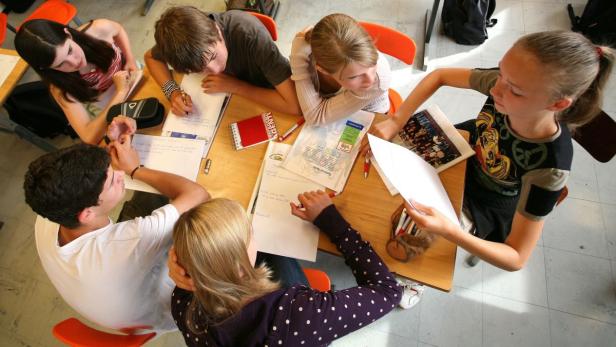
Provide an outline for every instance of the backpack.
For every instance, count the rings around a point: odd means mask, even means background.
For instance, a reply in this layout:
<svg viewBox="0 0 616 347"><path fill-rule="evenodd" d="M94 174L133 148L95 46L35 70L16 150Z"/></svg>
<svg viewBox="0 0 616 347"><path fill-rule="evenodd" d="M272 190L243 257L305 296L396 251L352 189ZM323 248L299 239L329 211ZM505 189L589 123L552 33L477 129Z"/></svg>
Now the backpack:
<svg viewBox="0 0 616 347"><path fill-rule="evenodd" d="M574 15L571 5L567 5L572 25L572 30L581 33L590 39L594 44L605 44L616 48L616 2L613 0L589 0L584 9L583 14L579 17Z"/></svg>
<svg viewBox="0 0 616 347"><path fill-rule="evenodd" d="M51 138L61 134L68 135L75 138L76 134L70 126L64 113L50 94L48 85L41 81L36 81L18 85L7 98L4 105L9 114L10 119L14 122L26 128L40 137Z"/></svg>
<svg viewBox="0 0 616 347"><path fill-rule="evenodd" d="M494 26L497 22L497 19L491 19L496 4L496 0L445 0L442 11L441 20L442 20L444 33L454 39L455 43L466 45L477 45L483 43L488 37L486 28Z"/></svg>
<svg viewBox="0 0 616 347"><path fill-rule="evenodd" d="M263 14L273 17L273 13L277 11L277 1L273 0L225 0L226 6L226 11L233 10L241 10L253 12L257 12Z"/></svg>

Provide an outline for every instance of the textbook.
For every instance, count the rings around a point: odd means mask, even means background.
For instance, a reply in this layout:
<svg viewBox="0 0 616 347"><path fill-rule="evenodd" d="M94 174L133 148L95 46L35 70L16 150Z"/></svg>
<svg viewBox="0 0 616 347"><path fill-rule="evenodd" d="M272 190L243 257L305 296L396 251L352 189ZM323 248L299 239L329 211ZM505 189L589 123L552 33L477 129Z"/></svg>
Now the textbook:
<svg viewBox="0 0 616 347"><path fill-rule="evenodd" d="M392 142L412 151L433 167L439 172L443 171L452 166L474 155L474 151L468 143L439 108L438 106L434 105L426 109L418 112L411 117L402 129L391 141ZM375 163L374 167L383 179L385 184L392 195L399 193L385 177L379 165Z"/></svg>
<svg viewBox="0 0 616 347"><path fill-rule="evenodd" d="M230 126L234 144L236 150L240 150L246 148L278 138L278 132L271 112L266 112L234 123L233 122Z"/></svg>

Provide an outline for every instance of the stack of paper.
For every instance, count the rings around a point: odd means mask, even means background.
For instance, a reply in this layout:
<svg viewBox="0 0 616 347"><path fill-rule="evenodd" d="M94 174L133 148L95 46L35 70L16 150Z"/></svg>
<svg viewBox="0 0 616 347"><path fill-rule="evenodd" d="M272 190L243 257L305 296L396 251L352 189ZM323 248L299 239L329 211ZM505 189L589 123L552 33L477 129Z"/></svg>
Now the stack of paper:
<svg viewBox="0 0 616 347"><path fill-rule="evenodd" d="M132 141L132 145L139 154L141 164L148 168L171 173L179 175L196 182L205 141L177 138L135 134ZM138 180L134 180L125 174L125 188L130 189L155 193L159 193L156 189L145 183Z"/></svg>
<svg viewBox="0 0 616 347"><path fill-rule="evenodd" d="M283 169L282 163L290 149L291 145L275 142L270 142L262 165L260 177L257 181L248 211L253 213L252 222L256 243L259 251L311 261L316 261L319 231L313 224L305 221L291 214L290 201L298 203L297 195L306 191L323 190L323 186L312 182L303 177Z"/></svg>

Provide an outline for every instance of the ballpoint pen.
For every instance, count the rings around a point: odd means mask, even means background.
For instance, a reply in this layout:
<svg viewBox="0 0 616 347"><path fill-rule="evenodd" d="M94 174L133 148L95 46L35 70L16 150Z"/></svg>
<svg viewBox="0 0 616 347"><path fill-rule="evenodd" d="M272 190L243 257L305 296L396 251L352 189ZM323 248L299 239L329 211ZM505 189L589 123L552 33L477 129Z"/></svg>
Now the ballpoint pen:
<svg viewBox="0 0 616 347"><path fill-rule="evenodd" d="M184 105L188 106L187 99L186 100L187 94L182 90L180 90L182 99L182 101L184 104ZM188 113L190 112L185 112L186 115L190 114Z"/></svg>
<svg viewBox="0 0 616 347"><path fill-rule="evenodd" d="M282 135L278 137L278 141L281 142L283 141L292 134L293 130L294 131L305 122L305 118L302 117L290 128Z"/></svg>
<svg viewBox="0 0 616 347"><path fill-rule="evenodd" d="M365 156L364 167L363 166L364 179L367 179L370 168L370 159L369 154L368 152Z"/></svg>
<svg viewBox="0 0 616 347"><path fill-rule="evenodd" d="M204 167L204 174L208 175L211 167L212 160L211 159L207 159Z"/></svg>

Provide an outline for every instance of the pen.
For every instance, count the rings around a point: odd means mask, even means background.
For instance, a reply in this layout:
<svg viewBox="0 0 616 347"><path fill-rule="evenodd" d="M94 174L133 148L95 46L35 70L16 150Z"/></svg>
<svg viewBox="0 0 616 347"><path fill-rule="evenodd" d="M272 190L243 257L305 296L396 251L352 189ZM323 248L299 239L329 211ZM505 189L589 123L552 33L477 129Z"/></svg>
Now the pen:
<svg viewBox="0 0 616 347"><path fill-rule="evenodd" d="M337 192L329 192L328 195L331 198L335 197L336 196L340 194ZM299 209L303 209L304 207L302 203L301 202L297 205Z"/></svg>
<svg viewBox="0 0 616 347"><path fill-rule="evenodd" d="M183 103L187 106L188 104L187 105L187 100L186 98L187 94L182 90L180 90ZM190 114L188 113L190 112L185 112L186 115Z"/></svg>
<svg viewBox="0 0 616 347"><path fill-rule="evenodd" d="M404 234L408 226L411 221L411 217L407 218L402 226L398 231L396 235L396 236Z"/></svg>
<svg viewBox="0 0 616 347"><path fill-rule="evenodd" d="M290 128L281 136L278 137L278 141L280 142L284 141L287 137L291 135L293 131L294 131L305 122L305 118L302 117Z"/></svg>
<svg viewBox="0 0 616 347"><path fill-rule="evenodd" d="M400 231L400 229L405 221L407 214L405 209L403 209L400 216L399 220L395 229L394 230L394 237L399 229Z"/></svg>
<svg viewBox="0 0 616 347"><path fill-rule="evenodd" d="M364 175L364 179L367 179L370 168L370 159L369 154L366 154L365 158L363 171Z"/></svg>
<svg viewBox="0 0 616 347"><path fill-rule="evenodd" d="M207 159L205 165L204 170L204 174L208 175L211 167L212 160L211 159Z"/></svg>

